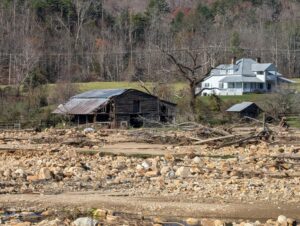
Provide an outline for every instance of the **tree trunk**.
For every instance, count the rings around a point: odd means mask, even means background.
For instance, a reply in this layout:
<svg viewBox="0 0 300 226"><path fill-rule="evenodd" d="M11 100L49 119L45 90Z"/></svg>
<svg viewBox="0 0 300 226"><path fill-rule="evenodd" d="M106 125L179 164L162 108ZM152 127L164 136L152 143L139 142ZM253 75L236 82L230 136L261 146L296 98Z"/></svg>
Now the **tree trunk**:
<svg viewBox="0 0 300 226"><path fill-rule="evenodd" d="M197 88L196 82L195 80L191 80L189 86L190 84L190 105L192 112L195 117L196 114L196 86Z"/></svg>

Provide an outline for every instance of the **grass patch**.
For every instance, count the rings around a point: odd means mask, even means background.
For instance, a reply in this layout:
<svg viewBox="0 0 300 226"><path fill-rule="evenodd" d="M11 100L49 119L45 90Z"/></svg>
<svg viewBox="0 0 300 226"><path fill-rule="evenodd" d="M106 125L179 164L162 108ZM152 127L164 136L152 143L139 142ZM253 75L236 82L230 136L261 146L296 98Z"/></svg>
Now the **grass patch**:
<svg viewBox="0 0 300 226"><path fill-rule="evenodd" d="M145 90L140 86L140 83L138 82L90 82L86 83L76 83L81 91L86 91L96 89L112 89L129 88L141 90ZM182 89L187 88L187 84L182 82L179 82L177 83L172 84L172 85L175 90L178 91ZM145 84L147 88L151 89L153 85L154 84L150 82L146 82Z"/></svg>
<svg viewBox="0 0 300 226"><path fill-rule="evenodd" d="M292 116L294 117L287 117L287 121L288 125L290 125L292 127L296 128L300 128L300 119L299 115L298 117L296 116Z"/></svg>
<svg viewBox="0 0 300 226"><path fill-rule="evenodd" d="M225 103L229 103L227 102L233 103L248 102L259 102L262 100L263 100L271 94L260 94L250 93L252 94L248 94L233 96L219 96L221 100ZM209 104L211 97L209 96L201 96L200 98L204 103Z"/></svg>

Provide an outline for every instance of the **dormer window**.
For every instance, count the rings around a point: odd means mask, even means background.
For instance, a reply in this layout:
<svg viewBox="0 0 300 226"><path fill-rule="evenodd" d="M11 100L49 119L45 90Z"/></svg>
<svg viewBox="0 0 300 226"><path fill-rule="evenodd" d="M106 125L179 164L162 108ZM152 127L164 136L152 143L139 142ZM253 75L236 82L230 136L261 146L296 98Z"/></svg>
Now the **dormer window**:
<svg viewBox="0 0 300 226"><path fill-rule="evenodd" d="M258 70L257 75L264 75L264 71L259 71Z"/></svg>

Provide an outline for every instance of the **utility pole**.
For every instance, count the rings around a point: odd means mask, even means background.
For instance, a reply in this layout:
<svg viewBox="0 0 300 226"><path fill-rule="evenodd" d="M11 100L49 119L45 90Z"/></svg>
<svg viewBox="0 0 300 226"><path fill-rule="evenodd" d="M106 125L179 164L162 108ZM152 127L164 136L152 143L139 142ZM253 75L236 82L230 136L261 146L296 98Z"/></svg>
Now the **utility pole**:
<svg viewBox="0 0 300 226"><path fill-rule="evenodd" d="M8 84L10 87L11 83L11 64L12 56L10 52L9 57L9 73Z"/></svg>

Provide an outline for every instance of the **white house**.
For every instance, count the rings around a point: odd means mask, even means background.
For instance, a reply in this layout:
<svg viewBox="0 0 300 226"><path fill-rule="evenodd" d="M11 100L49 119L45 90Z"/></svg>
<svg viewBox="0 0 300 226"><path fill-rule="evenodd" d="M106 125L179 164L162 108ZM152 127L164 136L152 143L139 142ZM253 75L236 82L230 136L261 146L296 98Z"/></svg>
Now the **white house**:
<svg viewBox="0 0 300 226"><path fill-rule="evenodd" d="M201 95L209 95L213 94L220 95L242 95L246 93L261 92L268 92L275 91L278 86L283 83L294 83L294 81L288 79L283 77L277 70L276 66L271 63L260 63L260 57L255 60L247 58L243 58L236 61L236 63L234 58L231 64L224 64L220 65L213 69L208 77L204 79L200 85L197 89L198 93L202 91Z"/></svg>

